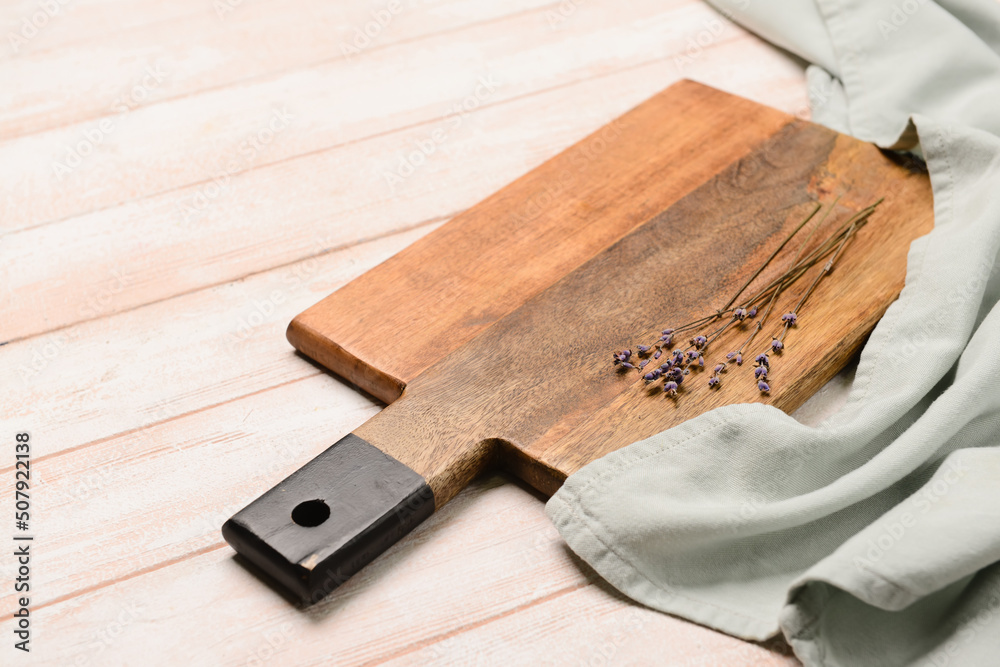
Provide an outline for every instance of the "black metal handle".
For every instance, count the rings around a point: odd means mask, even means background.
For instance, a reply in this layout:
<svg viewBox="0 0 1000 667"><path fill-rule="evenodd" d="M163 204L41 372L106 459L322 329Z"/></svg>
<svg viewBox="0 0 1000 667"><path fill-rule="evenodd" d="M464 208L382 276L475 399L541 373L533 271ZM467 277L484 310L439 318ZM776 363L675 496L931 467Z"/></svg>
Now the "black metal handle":
<svg viewBox="0 0 1000 667"><path fill-rule="evenodd" d="M354 434L349 434L229 519L222 527L223 538L239 553L308 605L317 602L406 534L434 511L434 494L421 475Z"/></svg>

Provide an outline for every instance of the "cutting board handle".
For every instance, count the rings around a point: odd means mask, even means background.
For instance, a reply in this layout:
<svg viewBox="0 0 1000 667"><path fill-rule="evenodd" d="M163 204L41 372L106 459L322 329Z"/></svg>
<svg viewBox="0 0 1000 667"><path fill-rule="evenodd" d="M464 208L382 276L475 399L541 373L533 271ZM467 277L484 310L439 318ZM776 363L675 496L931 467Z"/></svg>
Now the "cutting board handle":
<svg viewBox="0 0 1000 667"><path fill-rule="evenodd" d="M349 434L229 519L222 527L223 538L242 556L293 593L305 604L317 602L405 535L435 510L434 493L420 474L355 434Z"/></svg>

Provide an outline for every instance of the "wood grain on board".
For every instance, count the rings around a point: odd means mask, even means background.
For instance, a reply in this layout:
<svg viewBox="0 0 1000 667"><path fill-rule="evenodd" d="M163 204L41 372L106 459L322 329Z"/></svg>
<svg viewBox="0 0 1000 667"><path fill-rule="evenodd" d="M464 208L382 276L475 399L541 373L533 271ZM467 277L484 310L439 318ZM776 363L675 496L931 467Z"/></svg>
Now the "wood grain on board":
<svg viewBox="0 0 1000 667"><path fill-rule="evenodd" d="M905 168L869 144L691 82L681 82L618 119L354 281L292 321L288 337L303 352L380 397L395 402L234 517L222 530L232 545L305 600L317 600L374 557L489 466L504 467L548 495L578 468L623 446L725 404L764 401L787 411L795 409L843 367L902 287L909 244L934 224L927 174ZM773 361L770 393L759 392L749 361L768 346L780 314L794 308L819 266L776 299L769 323L745 354L748 364L730 369L717 389L706 384L710 371L695 368L676 398L645 385L636 373L612 369L611 352L655 339L660 328L677 326L727 306L729 298L752 279L747 295L777 279L803 251L808 254L855 212L879 201L881 205L848 245L831 278L820 283ZM724 360L756 323L749 320L726 331L705 351L707 369ZM827 209L805 233L783 246L791 231L820 204ZM325 515L302 522L295 515L319 508ZM778 253L758 276L753 272L771 253Z"/></svg>
<svg viewBox="0 0 1000 667"><path fill-rule="evenodd" d="M720 405L762 401L791 412L846 364L903 286L909 242L930 230L934 216L927 174L908 172L870 145L803 121L792 121L679 201L651 215L651 219L460 346L410 381L400 398L354 432L424 476L441 506L487 464L508 468L544 493L554 493L564 478L592 460ZM786 339L787 349L772 363L770 394L759 393L749 363L727 372L718 391L707 387L708 372L693 371L676 400L649 393L637 374L613 371L611 352L655 339L660 328L680 325L721 307L818 201L830 206L838 196L840 201L806 252L850 215L884 196L885 200L841 256L834 272L816 288ZM804 279L777 299L772 320L746 355L749 359L768 346L777 316L791 309L807 285ZM709 369L747 337L752 321L723 334L705 356ZM752 284L763 287L781 274L799 248L793 241ZM430 246L448 228L447 224L419 242Z"/></svg>
<svg viewBox="0 0 1000 667"><path fill-rule="evenodd" d="M794 119L777 111L690 81L683 81L658 94L516 181L296 317L289 326L288 338L297 349L386 402L394 401L410 381L439 359L454 350L641 223L669 206L733 161L745 155Z"/></svg>

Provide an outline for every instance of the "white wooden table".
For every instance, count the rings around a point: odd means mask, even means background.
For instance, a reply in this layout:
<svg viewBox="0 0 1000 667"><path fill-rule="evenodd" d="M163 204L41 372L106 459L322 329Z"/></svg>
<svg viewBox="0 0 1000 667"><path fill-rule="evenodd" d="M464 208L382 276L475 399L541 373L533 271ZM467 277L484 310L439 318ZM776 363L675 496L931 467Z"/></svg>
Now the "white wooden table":
<svg viewBox="0 0 1000 667"><path fill-rule="evenodd" d="M382 406L293 352L283 333L293 315L683 75L800 115L807 113L803 66L724 20L696 0L377 0L345 3L318 0L10 0L0 7L0 320L0 467L2 664L102 665L547 664L795 665L783 644L750 644L630 603L572 556L543 514L543 499L503 475L482 479L322 603L306 612L295 608L237 563L218 530L228 516L379 410ZM31 654L13 650L13 576L14 434L23 430L32 436ZM440 127L448 136L410 172L402 165ZM812 402L799 413L818 421L827 404Z"/></svg>

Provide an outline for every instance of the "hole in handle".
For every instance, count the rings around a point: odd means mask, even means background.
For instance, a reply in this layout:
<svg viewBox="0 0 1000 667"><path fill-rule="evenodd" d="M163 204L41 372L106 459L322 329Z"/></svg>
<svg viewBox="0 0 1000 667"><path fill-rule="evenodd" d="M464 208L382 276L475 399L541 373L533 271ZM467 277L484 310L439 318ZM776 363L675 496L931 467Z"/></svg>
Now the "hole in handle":
<svg viewBox="0 0 1000 667"><path fill-rule="evenodd" d="M302 502L293 509L291 516L293 522L300 526L307 527L315 527L324 523L330 516L331 512L329 507L322 499L315 499Z"/></svg>

